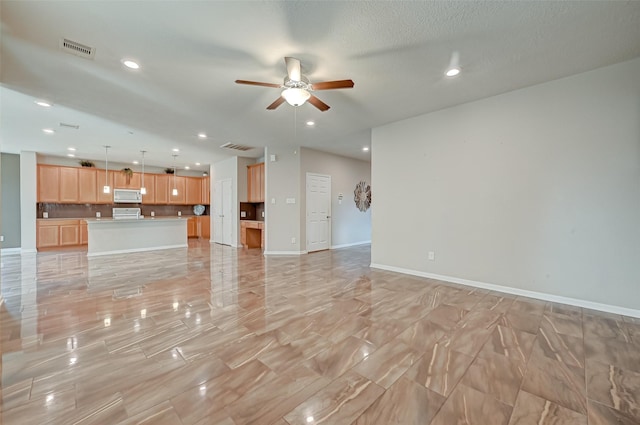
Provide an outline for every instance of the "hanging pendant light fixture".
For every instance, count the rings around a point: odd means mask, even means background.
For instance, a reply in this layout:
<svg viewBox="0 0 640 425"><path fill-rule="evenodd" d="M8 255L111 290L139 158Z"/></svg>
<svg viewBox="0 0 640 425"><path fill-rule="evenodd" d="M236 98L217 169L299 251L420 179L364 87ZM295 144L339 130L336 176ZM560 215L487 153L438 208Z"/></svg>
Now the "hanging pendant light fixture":
<svg viewBox="0 0 640 425"><path fill-rule="evenodd" d="M178 196L178 191L176 185L176 167L175 163L177 155L173 154L175 155L172 155L174 159L174 163L173 184L172 196Z"/></svg>
<svg viewBox="0 0 640 425"><path fill-rule="evenodd" d="M141 151L142 155L142 172L141 183L141 187L140 191L142 195L146 195L147 192L146 189L144 182L145 162L145 155L146 151L143 150Z"/></svg>
<svg viewBox="0 0 640 425"><path fill-rule="evenodd" d="M108 194L110 193L111 189L108 183L108 149L112 146L106 145L104 145L105 149L105 184L103 188L103 193Z"/></svg>

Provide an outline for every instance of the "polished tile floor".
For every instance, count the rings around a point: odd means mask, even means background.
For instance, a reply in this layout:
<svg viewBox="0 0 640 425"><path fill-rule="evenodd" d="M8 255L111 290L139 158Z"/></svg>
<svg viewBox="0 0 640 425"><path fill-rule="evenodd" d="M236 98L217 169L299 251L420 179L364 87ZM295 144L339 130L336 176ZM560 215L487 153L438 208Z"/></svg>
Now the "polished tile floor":
<svg viewBox="0 0 640 425"><path fill-rule="evenodd" d="M640 320L372 269L369 246L314 253L299 257L264 258L258 250L239 250L192 240L188 249L88 258L81 252L2 256L2 303L0 315L2 363L1 424L271 424L418 424L425 425L476 424L480 425L569 424L640 424Z"/></svg>

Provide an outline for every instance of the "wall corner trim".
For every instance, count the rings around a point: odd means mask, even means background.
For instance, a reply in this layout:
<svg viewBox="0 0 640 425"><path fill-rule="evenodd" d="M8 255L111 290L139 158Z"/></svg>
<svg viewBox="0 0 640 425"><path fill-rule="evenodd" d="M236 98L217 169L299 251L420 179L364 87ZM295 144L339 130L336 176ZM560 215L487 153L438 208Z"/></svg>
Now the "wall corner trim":
<svg viewBox="0 0 640 425"><path fill-rule="evenodd" d="M640 318L640 310L618 306L605 304L584 300L544 293L526 290L482 282L470 280L449 276L441 275L409 269L375 263L371 262L370 267L405 274L433 279L475 287L515 295L571 305L605 312Z"/></svg>

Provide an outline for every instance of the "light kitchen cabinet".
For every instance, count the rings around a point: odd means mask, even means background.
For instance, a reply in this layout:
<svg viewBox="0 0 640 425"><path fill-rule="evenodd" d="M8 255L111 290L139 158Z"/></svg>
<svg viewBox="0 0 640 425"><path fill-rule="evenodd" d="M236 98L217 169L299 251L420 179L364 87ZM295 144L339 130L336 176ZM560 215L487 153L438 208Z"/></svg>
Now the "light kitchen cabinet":
<svg viewBox="0 0 640 425"><path fill-rule="evenodd" d="M252 202L256 203L260 202L264 202L265 195L264 182L264 163L259 163L247 166L248 170L247 169L248 194L247 192L248 202Z"/></svg>
<svg viewBox="0 0 640 425"><path fill-rule="evenodd" d="M199 237L208 240L210 239L210 221L211 217L209 216L199 216L198 218L199 230Z"/></svg>
<svg viewBox="0 0 640 425"><path fill-rule="evenodd" d="M185 181L186 189L186 205L196 205L202 203L202 179L197 177L184 177Z"/></svg>
<svg viewBox="0 0 640 425"><path fill-rule="evenodd" d="M78 202L81 203L95 204L97 201L97 170L94 168L77 168L78 184Z"/></svg>
<svg viewBox="0 0 640 425"><path fill-rule="evenodd" d="M142 185L142 173L134 173L128 183L124 174L119 170L108 170L85 167L69 167L43 164L37 166L37 202L44 203L89 204L113 204L113 189L140 189ZM143 196L143 204L170 205L185 205L210 204L209 176L205 178L145 173L145 187L148 193ZM105 194L103 190L106 183L110 188L110 192ZM176 196L172 195L174 182L178 192Z"/></svg>
<svg viewBox="0 0 640 425"><path fill-rule="evenodd" d="M240 220L241 232L241 243L243 247L250 248L264 248L264 224L263 222L248 220Z"/></svg>
<svg viewBox="0 0 640 425"><path fill-rule="evenodd" d="M38 179L37 177L38 194L37 198L38 202L59 202L59 188L60 184L59 177L59 171L60 167L45 165L39 165L37 168Z"/></svg>
<svg viewBox="0 0 640 425"><path fill-rule="evenodd" d="M187 236L190 238L194 237L198 237L198 217L189 217L187 223Z"/></svg>
<svg viewBox="0 0 640 425"><path fill-rule="evenodd" d="M142 204L156 204L156 176L152 174L145 174L144 179L144 186L146 190L146 194L142 195ZM141 187L143 186L143 182L141 180Z"/></svg>
<svg viewBox="0 0 640 425"><path fill-rule="evenodd" d="M114 187L121 189L140 189L141 185L141 177L140 173L134 173L129 177L124 173L120 170L114 170Z"/></svg>
<svg viewBox="0 0 640 425"><path fill-rule="evenodd" d="M201 179L202 191L202 204L206 205L210 205L210 203L211 181L209 176L208 176Z"/></svg>
<svg viewBox="0 0 640 425"><path fill-rule="evenodd" d="M60 203L77 203L79 199L78 186L78 168L68 167L59 167L59 187L58 191Z"/></svg>
<svg viewBox="0 0 640 425"><path fill-rule="evenodd" d="M88 239L86 235L86 223L84 220L70 219L47 219L43 220L38 220L36 226L36 245L38 249L43 248L48 248L83 245L87 243Z"/></svg>
<svg viewBox="0 0 640 425"><path fill-rule="evenodd" d="M169 190L170 175L155 175L155 204L168 204L169 197L170 193L169 194L170 188Z"/></svg>
<svg viewBox="0 0 640 425"><path fill-rule="evenodd" d="M87 245L88 243L88 233L87 222L83 220L80 220L79 228L80 232L80 244L83 245Z"/></svg>
<svg viewBox="0 0 640 425"><path fill-rule="evenodd" d="M168 204L185 205L186 203L186 177L174 175L170 177L168 194L169 200ZM173 195L173 189L177 189L177 195Z"/></svg>
<svg viewBox="0 0 640 425"><path fill-rule="evenodd" d="M105 175L105 170L96 170L96 203L101 204L109 204L113 203L113 193L114 171L109 171ZM104 193L103 189L106 184L110 186L110 193Z"/></svg>
<svg viewBox="0 0 640 425"><path fill-rule="evenodd" d="M80 235L79 220L73 220L68 223L59 225L59 242L60 246L71 246L80 244Z"/></svg>

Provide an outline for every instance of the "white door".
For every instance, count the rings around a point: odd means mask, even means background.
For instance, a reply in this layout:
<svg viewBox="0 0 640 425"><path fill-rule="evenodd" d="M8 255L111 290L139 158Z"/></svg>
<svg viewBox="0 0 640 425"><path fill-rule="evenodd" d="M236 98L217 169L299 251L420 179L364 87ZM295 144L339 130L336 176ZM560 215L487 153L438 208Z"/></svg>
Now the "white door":
<svg viewBox="0 0 640 425"><path fill-rule="evenodd" d="M310 252L329 249L331 244L331 176L310 173L306 173L306 204L307 218L306 231L307 251Z"/></svg>
<svg viewBox="0 0 640 425"><path fill-rule="evenodd" d="M216 181L214 185L213 216L214 214L213 242L221 244L230 245L232 242L232 203L231 178L226 180Z"/></svg>

